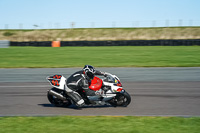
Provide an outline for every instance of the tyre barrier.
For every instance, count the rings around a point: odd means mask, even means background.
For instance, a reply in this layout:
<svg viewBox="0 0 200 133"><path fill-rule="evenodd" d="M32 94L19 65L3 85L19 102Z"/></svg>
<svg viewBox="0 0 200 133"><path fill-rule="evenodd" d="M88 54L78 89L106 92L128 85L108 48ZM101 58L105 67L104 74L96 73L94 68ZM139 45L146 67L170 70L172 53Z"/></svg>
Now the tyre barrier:
<svg viewBox="0 0 200 133"><path fill-rule="evenodd" d="M12 42L11 40L10 45L11 46L28 46L41 47L51 47L52 43L51 41L42 41L36 42L38 41L23 42Z"/></svg>
<svg viewBox="0 0 200 133"><path fill-rule="evenodd" d="M200 39L196 39L180 40L176 39L178 40L133 40L115 41L59 41L61 42L55 41L42 41L38 42L34 41L30 42L10 42L10 46L27 46L44 47L51 47L76 46L192 46L196 45L200 46Z"/></svg>

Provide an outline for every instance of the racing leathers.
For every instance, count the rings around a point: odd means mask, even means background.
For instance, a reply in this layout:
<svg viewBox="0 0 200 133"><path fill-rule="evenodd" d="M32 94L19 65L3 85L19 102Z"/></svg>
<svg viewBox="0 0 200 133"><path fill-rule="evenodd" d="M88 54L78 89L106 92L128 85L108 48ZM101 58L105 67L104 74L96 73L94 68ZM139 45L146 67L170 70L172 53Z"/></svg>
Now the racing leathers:
<svg viewBox="0 0 200 133"><path fill-rule="evenodd" d="M84 70L79 70L81 71L76 72L70 76L67 80L67 84L68 88L69 88L73 91L67 94L72 98L75 103L76 101L76 105L79 106L80 106L84 105L84 101L82 97L81 97L79 93L77 93L78 90L83 89L86 94L90 96L95 95L95 92L93 90L89 89L89 86L92 79L88 79L90 78L86 76ZM105 76L106 73L96 70L94 74L95 75L100 75Z"/></svg>

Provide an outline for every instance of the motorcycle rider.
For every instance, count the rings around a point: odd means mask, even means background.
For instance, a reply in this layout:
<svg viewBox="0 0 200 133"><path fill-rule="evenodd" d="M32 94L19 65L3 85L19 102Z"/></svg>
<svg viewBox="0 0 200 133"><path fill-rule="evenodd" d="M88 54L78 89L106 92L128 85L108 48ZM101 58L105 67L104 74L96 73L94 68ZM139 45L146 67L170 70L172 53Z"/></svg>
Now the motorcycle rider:
<svg viewBox="0 0 200 133"><path fill-rule="evenodd" d="M93 79L95 75L99 75L106 76L106 72L103 72L96 70L95 69L93 66L89 65L85 65L83 69L77 72L76 72L70 76L67 80L67 84L68 88L70 88L72 91L69 93L67 94L71 97L78 107L82 107L84 105L84 101L82 97L76 92L77 90L82 89L85 91L86 95L95 95L94 91L90 89L89 88L90 83L92 79Z"/></svg>

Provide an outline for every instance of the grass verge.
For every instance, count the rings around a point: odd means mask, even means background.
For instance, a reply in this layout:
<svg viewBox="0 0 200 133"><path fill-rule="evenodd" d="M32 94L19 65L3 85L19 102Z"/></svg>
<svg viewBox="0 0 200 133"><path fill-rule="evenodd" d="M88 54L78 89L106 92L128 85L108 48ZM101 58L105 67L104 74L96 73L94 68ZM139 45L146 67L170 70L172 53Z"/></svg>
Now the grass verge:
<svg viewBox="0 0 200 133"><path fill-rule="evenodd" d="M86 64L90 64L99 67L200 67L200 46L147 46L149 47L142 46L138 47L132 46L125 46L121 47L114 46L116 47L61 47L57 48L47 47L12 47L8 48L0 49L0 68L54 68L58 67L62 68L67 67L82 67Z"/></svg>
<svg viewBox="0 0 200 133"><path fill-rule="evenodd" d="M29 133L27 132L35 133L46 133L65 132L72 133L70 132L77 133L115 133L119 132L126 133L198 133L200 130L199 122L200 124L200 118L198 117L185 118L179 117L147 117L125 116L118 116L120 117L112 116L61 116L57 117L0 117L0 133Z"/></svg>
<svg viewBox="0 0 200 133"><path fill-rule="evenodd" d="M0 40L21 41L51 41L56 40L59 38L63 41L83 41L88 40L92 41L104 40L102 41L109 40L148 40L169 39L199 39L200 37L200 27L156 27L154 28L86 28L64 29L44 29L38 30L40 29L34 30L0 30Z"/></svg>

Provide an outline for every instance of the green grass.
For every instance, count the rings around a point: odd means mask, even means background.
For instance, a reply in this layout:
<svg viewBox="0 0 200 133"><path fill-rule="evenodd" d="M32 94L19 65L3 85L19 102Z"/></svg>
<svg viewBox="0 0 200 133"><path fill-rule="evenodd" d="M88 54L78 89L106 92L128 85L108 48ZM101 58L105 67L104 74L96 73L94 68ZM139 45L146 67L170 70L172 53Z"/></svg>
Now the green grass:
<svg viewBox="0 0 200 133"><path fill-rule="evenodd" d="M199 133L200 129L200 118L198 117L187 118L177 117L146 117L124 116L115 117L109 116L61 116L57 117L0 117L0 132L3 133L56 133L61 132L72 133L70 132L77 133L132 133Z"/></svg>
<svg viewBox="0 0 200 133"><path fill-rule="evenodd" d="M99 67L200 67L200 46L146 46L148 47L143 46L139 47L132 46L116 47L61 47L57 48L47 47L20 47L0 48L0 68L51 68L62 67L60 68L69 67L82 67L86 64L90 64Z"/></svg>

